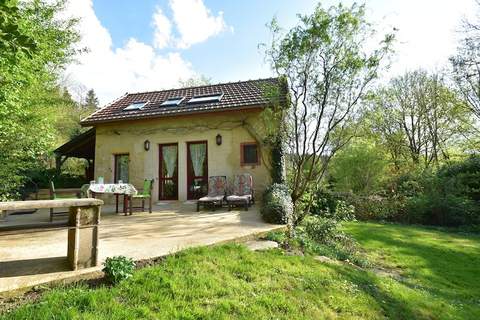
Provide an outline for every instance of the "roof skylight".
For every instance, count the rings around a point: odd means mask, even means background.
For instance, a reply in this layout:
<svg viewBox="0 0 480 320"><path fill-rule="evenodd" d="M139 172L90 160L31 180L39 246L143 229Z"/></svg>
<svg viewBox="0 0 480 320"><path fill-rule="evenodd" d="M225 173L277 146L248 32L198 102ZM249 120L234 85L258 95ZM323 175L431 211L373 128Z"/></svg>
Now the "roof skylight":
<svg viewBox="0 0 480 320"><path fill-rule="evenodd" d="M146 102L136 102L132 103L122 110L125 111L140 110L148 103Z"/></svg>
<svg viewBox="0 0 480 320"><path fill-rule="evenodd" d="M162 103L161 104L160 106L177 106L186 98L182 97L171 97L173 98L169 98Z"/></svg>
<svg viewBox="0 0 480 320"><path fill-rule="evenodd" d="M212 102L216 102L220 101L223 96L223 93L218 93L216 94L205 95L199 96L195 96L191 98L188 102L189 104L198 103Z"/></svg>

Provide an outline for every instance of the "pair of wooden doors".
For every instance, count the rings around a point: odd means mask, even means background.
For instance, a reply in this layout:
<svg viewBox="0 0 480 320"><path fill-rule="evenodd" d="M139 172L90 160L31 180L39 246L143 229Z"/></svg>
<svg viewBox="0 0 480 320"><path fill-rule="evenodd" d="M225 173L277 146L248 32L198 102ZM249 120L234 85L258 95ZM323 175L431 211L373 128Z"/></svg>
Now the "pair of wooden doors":
<svg viewBox="0 0 480 320"><path fill-rule="evenodd" d="M191 200L200 198L208 193L208 156L207 141L194 141L192 142L187 142L187 164L186 168L187 176L187 199ZM168 144L161 144L159 148L159 200L178 200L178 191L179 187L178 176L179 169L178 164L178 143L172 143Z"/></svg>

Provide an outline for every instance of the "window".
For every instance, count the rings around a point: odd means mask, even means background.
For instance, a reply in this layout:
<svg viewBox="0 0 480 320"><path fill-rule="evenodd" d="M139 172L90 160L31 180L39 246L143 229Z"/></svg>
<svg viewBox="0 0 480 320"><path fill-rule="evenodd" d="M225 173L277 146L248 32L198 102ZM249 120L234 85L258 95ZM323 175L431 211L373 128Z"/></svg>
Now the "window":
<svg viewBox="0 0 480 320"><path fill-rule="evenodd" d="M114 182L116 183L121 180L124 184L129 182L129 155L127 154L116 154L118 155L114 155Z"/></svg>
<svg viewBox="0 0 480 320"><path fill-rule="evenodd" d="M258 148L256 143L242 143L241 146L241 165L260 165Z"/></svg>
<svg viewBox="0 0 480 320"><path fill-rule="evenodd" d="M191 98L188 102L188 104L201 103L212 102L216 102L220 101L223 96L223 93L217 93L215 94L205 95L199 96L195 96Z"/></svg>
<svg viewBox="0 0 480 320"><path fill-rule="evenodd" d="M161 104L160 106L178 106L184 99L184 97L171 97L173 98L169 98L162 103Z"/></svg>
<svg viewBox="0 0 480 320"><path fill-rule="evenodd" d="M147 103L148 102L134 102L136 103L131 103L130 105L123 109L123 111L141 110Z"/></svg>

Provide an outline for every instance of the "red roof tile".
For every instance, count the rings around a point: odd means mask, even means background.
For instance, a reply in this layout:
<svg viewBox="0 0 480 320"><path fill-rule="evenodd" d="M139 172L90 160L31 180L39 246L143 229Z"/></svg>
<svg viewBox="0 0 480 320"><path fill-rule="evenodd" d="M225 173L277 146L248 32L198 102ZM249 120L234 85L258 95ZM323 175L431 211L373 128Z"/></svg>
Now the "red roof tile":
<svg viewBox="0 0 480 320"><path fill-rule="evenodd" d="M202 86L158 91L127 94L123 96L102 108L81 121L81 124L87 126L99 123L162 117L176 115L242 109L251 107L266 106L269 102L267 95L268 90L273 86L279 86L280 82L278 78L269 78L263 79ZM194 104L187 104L191 97L215 94L222 93L223 95L220 101ZM163 101L174 97L186 97L178 106L160 106ZM126 107L135 102L148 102L141 110L123 111Z"/></svg>

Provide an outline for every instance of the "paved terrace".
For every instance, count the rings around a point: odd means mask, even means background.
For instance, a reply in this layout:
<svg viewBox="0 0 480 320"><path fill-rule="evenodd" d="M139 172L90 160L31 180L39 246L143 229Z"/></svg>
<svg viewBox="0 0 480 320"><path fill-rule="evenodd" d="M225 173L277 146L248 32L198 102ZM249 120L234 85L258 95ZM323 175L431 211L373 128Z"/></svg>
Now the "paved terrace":
<svg viewBox="0 0 480 320"><path fill-rule="evenodd" d="M215 212L204 210L197 214L194 202L166 202L154 205L152 214L136 212L131 216L115 214L113 206L103 206L102 211L99 252L101 262L108 256L123 255L138 260L162 256L189 247L213 244L272 230L280 226L263 223L256 205L247 211L218 209ZM66 258L67 246L67 230L62 230L44 232L26 233L11 235L0 234L0 293L45 283L98 272L102 267L85 269L77 271L69 271ZM49 210L40 210L32 214L8 216L8 221L1 225L26 224L36 222L49 222Z"/></svg>

